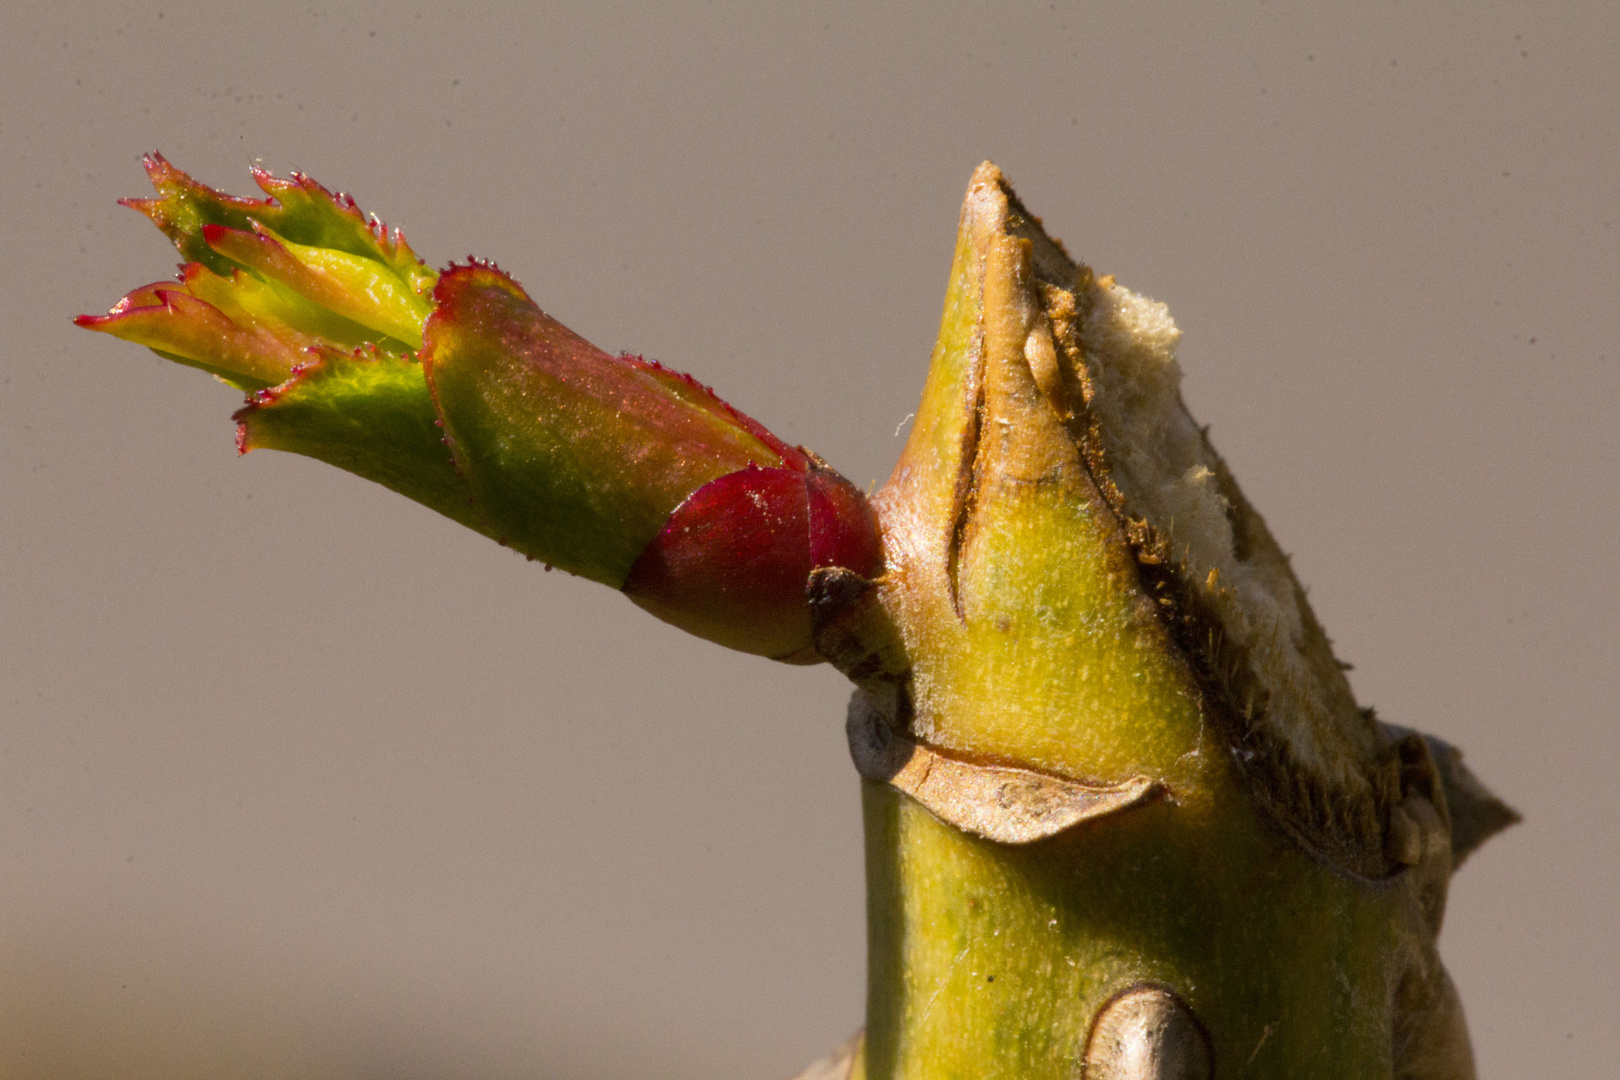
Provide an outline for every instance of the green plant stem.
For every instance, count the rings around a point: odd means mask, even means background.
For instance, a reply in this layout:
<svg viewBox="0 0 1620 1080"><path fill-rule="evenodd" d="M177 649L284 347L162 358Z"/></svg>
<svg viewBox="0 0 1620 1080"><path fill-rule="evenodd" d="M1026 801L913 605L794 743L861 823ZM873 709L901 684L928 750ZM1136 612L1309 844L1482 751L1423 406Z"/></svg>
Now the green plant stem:
<svg viewBox="0 0 1620 1080"><path fill-rule="evenodd" d="M869 933L867 1030L851 1071L870 1080L1068 1080L1087 1077L1464 1078L1473 1075L1465 1030L1433 946L1452 860L1441 780L1422 740L1397 737L1354 706L1336 666L1312 700L1328 700L1312 756L1292 740L1309 718L1272 714L1243 700L1287 701L1268 653L1201 646L1189 625L1221 635L1219 574L1192 582L1193 565L1121 501L1104 454L1103 368L1087 353L1085 321L1108 289L1042 235L992 166L982 167L968 196L939 339L911 440L890 482L875 498L887 552L884 576L827 604L817 645L861 685L849 725L859 764L863 731L960 778L918 781L926 766L863 766ZM1144 986L1187 1019L1183 1065L1108 1050L1110 1003ZM1146 777L1154 797L1114 803L1027 843L994 839L997 818L1042 821L1057 784L1106 791ZM1297 651L1331 653L1307 613ZM1270 545L1257 516L1247 527Z"/></svg>

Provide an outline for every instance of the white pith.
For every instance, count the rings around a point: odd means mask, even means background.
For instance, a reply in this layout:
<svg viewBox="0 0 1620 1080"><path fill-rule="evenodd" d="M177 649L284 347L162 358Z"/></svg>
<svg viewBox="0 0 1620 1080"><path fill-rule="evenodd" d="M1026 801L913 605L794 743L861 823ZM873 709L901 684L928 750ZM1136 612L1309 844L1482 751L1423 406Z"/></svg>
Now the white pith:
<svg viewBox="0 0 1620 1080"><path fill-rule="evenodd" d="M1246 559L1236 558L1228 500L1221 494L1215 472L1217 461L1179 397L1181 371L1174 355L1180 334L1165 305L1102 278L1081 298L1080 340L1094 389L1090 410L1099 422L1110 477L1124 498L1128 514L1140 516L1167 538L1184 577L1210 600L1227 636L1245 647L1256 674L1270 694L1257 719L1290 746L1298 763L1337 779L1354 769L1343 751L1361 740L1344 726L1345 695L1325 686L1306 658L1306 626L1288 563L1271 544L1256 544Z"/></svg>

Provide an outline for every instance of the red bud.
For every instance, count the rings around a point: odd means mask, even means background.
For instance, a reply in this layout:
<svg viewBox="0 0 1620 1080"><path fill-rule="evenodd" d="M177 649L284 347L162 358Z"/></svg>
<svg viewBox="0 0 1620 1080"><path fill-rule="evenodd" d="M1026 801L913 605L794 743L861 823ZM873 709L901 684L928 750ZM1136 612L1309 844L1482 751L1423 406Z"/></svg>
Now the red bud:
<svg viewBox="0 0 1620 1080"><path fill-rule="evenodd" d="M751 467L713 480L684 500L632 567L622 589L635 603L662 619L695 634L738 649L792 662L815 662L806 589L812 569L837 565L868 577L876 574L882 559L876 523L863 495L841 476L815 462L808 470Z"/></svg>

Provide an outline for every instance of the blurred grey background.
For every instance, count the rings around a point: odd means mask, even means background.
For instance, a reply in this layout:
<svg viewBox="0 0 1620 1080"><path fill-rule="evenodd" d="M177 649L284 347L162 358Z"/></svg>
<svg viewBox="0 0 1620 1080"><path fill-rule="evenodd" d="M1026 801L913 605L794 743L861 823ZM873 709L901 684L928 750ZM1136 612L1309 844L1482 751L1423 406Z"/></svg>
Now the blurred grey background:
<svg viewBox="0 0 1620 1080"><path fill-rule="evenodd" d="M1455 882L1442 948L1464 996L1484 1077L1611 1075L1620 1050L1617 539L1620 534L1620 19L1613 5L1068 5L883 7L176 4L10 6L0 50L0 202L4 218L0 454L0 1077L777 1078L794 1072L861 1024L864 948L857 782L844 747L842 678L726 653L656 623L607 590L539 568L395 495L301 457L232 452L234 391L68 321L170 271L176 255L146 221L113 200L147 192L138 155L155 148L205 181L248 194L253 161L350 191L437 264L472 253L500 259L550 311L605 348L641 351L694 374L863 484L887 477L936 329L960 198L974 165L991 157L1078 258L1169 304L1184 331L1185 397L1289 551L1366 704L1450 740L1527 821L1478 853Z"/></svg>

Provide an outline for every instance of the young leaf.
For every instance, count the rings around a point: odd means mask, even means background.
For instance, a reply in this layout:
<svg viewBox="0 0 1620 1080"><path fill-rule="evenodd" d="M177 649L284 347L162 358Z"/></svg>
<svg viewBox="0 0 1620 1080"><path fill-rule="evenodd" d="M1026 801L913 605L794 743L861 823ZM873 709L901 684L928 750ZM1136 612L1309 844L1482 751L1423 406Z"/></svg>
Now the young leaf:
<svg viewBox="0 0 1620 1080"><path fill-rule="evenodd" d="M300 175L284 181L254 170L265 200L240 199L214 191L152 154L146 166L160 197L128 202L155 221L188 259L177 281L137 288L104 316L81 316L79 325L131 340L253 393L238 415L240 451L271 447L306 454L386 485L539 561L625 590L636 603L672 624L741 650L797 661L816 661L807 588L811 571L834 566L873 576L882 562L875 521L861 493L809 453L784 443L693 379L638 357L607 355L540 310L515 281L491 265L475 263L436 273L421 264L399 233L363 217L353 202Z"/></svg>

